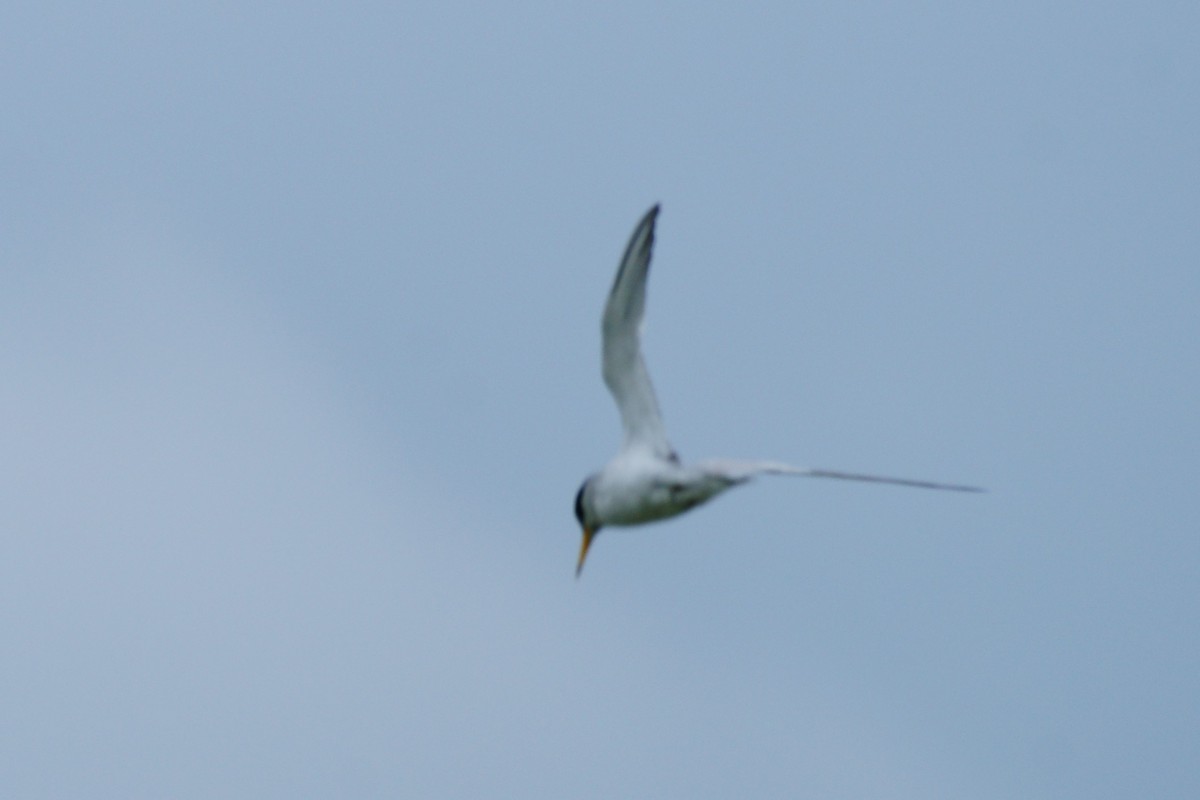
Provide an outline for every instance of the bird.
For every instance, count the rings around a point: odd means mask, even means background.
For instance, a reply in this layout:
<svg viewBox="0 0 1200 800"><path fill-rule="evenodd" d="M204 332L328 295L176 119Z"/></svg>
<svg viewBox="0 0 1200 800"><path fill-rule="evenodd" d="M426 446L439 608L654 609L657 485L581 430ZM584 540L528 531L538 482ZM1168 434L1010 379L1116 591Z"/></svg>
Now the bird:
<svg viewBox="0 0 1200 800"><path fill-rule="evenodd" d="M574 513L583 533L575 574L578 579L596 535L607 526L636 526L678 516L759 475L770 474L826 478L965 492L982 492L980 487L794 466L772 460L709 459L686 465L669 442L642 352L641 327L645 312L647 282L660 204L656 204L647 211L636 226L622 256L602 316L602 377L618 408L624 435L618 454L600 470L586 477L575 496Z"/></svg>

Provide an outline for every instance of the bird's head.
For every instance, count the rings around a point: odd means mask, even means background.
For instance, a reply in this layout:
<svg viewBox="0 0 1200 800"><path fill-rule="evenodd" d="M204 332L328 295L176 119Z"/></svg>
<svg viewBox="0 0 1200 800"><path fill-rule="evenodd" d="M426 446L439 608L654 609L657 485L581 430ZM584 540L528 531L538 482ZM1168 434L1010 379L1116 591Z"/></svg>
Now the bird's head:
<svg viewBox="0 0 1200 800"><path fill-rule="evenodd" d="M591 508L589 488L591 484L591 476L583 482L577 493L574 506L574 512L582 530L582 543L577 563L576 576L578 578L582 570L588 551L595 536L602 526L594 517Z"/></svg>

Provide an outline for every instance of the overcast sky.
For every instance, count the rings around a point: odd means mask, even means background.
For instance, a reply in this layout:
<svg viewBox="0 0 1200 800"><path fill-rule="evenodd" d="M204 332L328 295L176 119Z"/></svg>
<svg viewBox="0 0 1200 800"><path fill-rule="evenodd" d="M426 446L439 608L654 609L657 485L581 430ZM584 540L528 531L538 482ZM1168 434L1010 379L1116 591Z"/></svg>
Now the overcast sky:
<svg viewBox="0 0 1200 800"><path fill-rule="evenodd" d="M829 4L555 3L97 5L11 2L0 15L0 796L16 798L579 797L1115 798L1200 796L1200 265L1200 10L1188 3ZM619 445L618 416L599 378L599 314L619 256L639 215L662 202L644 346L672 441L684 457L769 457L804 465L987 485L986 496L812 480L764 479L666 524L601 535L578 582L573 492Z"/></svg>

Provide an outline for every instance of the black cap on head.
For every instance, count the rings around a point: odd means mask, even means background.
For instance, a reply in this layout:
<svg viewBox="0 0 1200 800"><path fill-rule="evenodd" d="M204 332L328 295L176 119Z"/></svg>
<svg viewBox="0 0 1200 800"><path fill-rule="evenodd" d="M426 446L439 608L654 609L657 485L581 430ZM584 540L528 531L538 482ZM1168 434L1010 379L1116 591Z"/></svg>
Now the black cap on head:
<svg viewBox="0 0 1200 800"><path fill-rule="evenodd" d="M574 503L574 514L581 527L585 525L584 519L583 498L587 483L586 479L578 491Z"/></svg>

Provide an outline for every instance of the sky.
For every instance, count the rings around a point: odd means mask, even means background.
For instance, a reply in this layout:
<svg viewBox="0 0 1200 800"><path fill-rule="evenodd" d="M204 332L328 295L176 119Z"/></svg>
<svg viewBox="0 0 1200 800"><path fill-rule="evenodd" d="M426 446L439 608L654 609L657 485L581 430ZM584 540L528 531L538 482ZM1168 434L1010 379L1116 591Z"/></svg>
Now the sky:
<svg viewBox="0 0 1200 800"><path fill-rule="evenodd" d="M9 3L0 14L0 375L0 796L25 798L578 797L1128 798L1200 796L1200 414L1200 96L1200 9L1185 3L756 3L740 6L617 2L587 7L548 3L300 4ZM725 455L987 486L984 496L767 477L673 521L599 536L579 581L573 493L618 447L619 419L599 377L599 315L618 260L636 220L662 202L643 344L672 442L685 459Z"/></svg>

